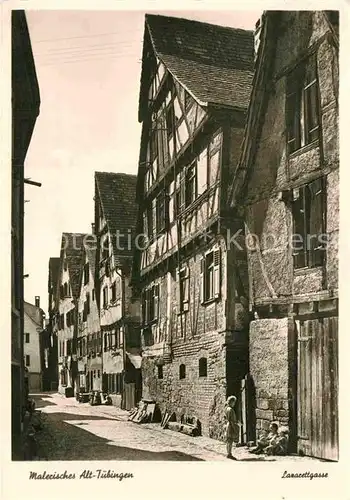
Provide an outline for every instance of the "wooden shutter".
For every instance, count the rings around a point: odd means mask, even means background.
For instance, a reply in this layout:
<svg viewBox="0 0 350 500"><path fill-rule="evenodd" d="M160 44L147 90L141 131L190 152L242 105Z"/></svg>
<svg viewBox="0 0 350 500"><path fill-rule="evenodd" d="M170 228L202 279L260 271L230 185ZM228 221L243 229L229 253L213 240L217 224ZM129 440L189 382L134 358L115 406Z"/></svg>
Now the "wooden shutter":
<svg viewBox="0 0 350 500"><path fill-rule="evenodd" d="M157 232L157 200L156 198L152 200L152 226L153 236L155 236Z"/></svg>
<svg viewBox="0 0 350 500"><path fill-rule="evenodd" d="M302 268L306 266L306 256L303 243L306 239L305 228L305 218L304 195L304 188L293 189L293 234L296 236L300 236L300 238L296 238L292 243L293 247L292 250L293 252L294 268Z"/></svg>
<svg viewBox="0 0 350 500"><path fill-rule="evenodd" d="M181 296L181 282L180 269L177 269L176 274L176 308L178 313L180 313L182 309Z"/></svg>
<svg viewBox="0 0 350 500"><path fill-rule="evenodd" d="M311 267L323 265L325 250L324 242L320 241L320 237L325 235L325 225L324 221L325 213L324 207L325 207L323 179L317 179L309 185L310 195L310 212L309 216L310 218L309 227L310 235L313 236L310 240L309 257L309 264Z"/></svg>
<svg viewBox="0 0 350 500"><path fill-rule="evenodd" d="M154 286L153 291L154 309L154 318L152 319L158 319L159 313L159 286L158 284Z"/></svg>
<svg viewBox="0 0 350 500"><path fill-rule="evenodd" d="M144 235L145 235L149 236L148 229L148 217L146 209L143 213L143 231Z"/></svg>
<svg viewBox="0 0 350 500"><path fill-rule="evenodd" d="M218 248L214 250L213 255L213 261L214 265L213 274L214 296L216 298L220 298L221 286L221 250L222 249Z"/></svg>
<svg viewBox="0 0 350 500"><path fill-rule="evenodd" d="M205 298L205 261L206 263L205 257L201 257L200 260L200 300L203 305Z"/></svg>

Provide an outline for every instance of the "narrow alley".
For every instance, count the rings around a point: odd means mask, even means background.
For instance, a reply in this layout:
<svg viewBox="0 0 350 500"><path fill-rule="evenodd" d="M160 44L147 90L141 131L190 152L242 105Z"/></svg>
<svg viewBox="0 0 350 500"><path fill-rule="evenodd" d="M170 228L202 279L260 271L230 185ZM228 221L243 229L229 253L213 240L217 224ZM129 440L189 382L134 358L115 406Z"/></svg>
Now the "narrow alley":
<svg viewBox="0 0 350 500"><path fill-rule="evenodd" d="M36 410L41 412L43 429L36 434L38 460L129 460L196 461L218 461L225 460L225 443L205 437L192 437L172 431L162 429L159 424L138 424L128 421L129 413L113 406L92 406L88 403L78 403L75 398L67 398L55 393L43 393L31 395L36 405ZM316 461L308 457L278 457L254 456L250 455L247 448L236 448L235 456L241 461L273 461L277 460Z"/></svg>

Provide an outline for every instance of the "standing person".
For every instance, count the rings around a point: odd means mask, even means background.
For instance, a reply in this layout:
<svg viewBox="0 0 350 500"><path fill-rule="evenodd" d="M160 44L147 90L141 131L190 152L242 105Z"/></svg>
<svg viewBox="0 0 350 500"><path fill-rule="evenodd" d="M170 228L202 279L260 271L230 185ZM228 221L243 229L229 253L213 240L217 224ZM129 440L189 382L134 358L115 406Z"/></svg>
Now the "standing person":
<svg viewBox="0 0 350 500"><path fill-rule="evenodd" d="M225 414L227 419L226 428L226 436L227 458L237 460L232 454L233 443L237 443L239 439L239 425L236 414L234 409L236 402L236 396L229 396L226 402L226 407Z"/></svg>

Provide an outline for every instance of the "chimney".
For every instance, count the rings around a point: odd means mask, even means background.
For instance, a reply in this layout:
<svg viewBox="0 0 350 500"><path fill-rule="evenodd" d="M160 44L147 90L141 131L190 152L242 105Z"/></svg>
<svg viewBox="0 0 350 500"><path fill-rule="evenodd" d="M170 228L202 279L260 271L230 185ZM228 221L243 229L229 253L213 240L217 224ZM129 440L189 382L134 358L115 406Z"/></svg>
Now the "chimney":
<svg viewBox="0 0 350 500"><path fill-rule="evenodd" d="M95 235L95 223L91 223L91 231L92 235Z"/></svg>
<svg viewBox="0 0 350 500"><path fill-rule="evenodd" d="M35 296L35 306L39 308L40 308L40 296Z"/></svg>

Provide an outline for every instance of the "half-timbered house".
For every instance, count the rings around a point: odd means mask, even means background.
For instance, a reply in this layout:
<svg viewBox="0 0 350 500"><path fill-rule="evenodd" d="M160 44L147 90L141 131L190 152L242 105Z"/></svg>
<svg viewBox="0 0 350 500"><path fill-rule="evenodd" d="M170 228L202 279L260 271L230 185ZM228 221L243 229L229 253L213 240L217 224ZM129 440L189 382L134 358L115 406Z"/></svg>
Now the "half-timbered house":
<svg viewBox="0 0 350 500"><path fill-rule="evenodd" d="M222 437L225 399L230 393L239 396L241 380L247 372L247 342L248 338L246 306L247 282L243 253L226 241L241 225L232 219L227 209L228 183L237 165L250 94L253 73L254 45L253 32L158 15L146 15L145 23L139 108L139 118L142 128L137 190L137 198L140 204L137 232L145 237L137 243L134 266L134 285L139 291L142 303L142 389L144 398L156 400L162 412L175 412L178 419L198 417L202 425L202 432L213 437Z"/></svg>
<svg viewBox="0 0 350 500"><path fill-rule="evenodd" d="M88 235L80 233L62 233L62 239L60 257L60 264L59 277L57 282L58 288L57 334L58 360L59 392L71 398L74 395L77 370L76 345L77 335L77 319L79 290L79 282L81 262L84 245L84 240Z"/></svg>
<svg viewBox="0 0 350 500"><path fill-rule="evenodd" d="M96 295L99 310L102 339L103 377L103 390L109 393L114 405L135 406L140 380L139 325L139 302L131 300L130 280L132 264L132 255L135 236L135 226L137 214L136 193L136 176L120 173L95 172L95 227L97 244L95 277ZM133 402L126 405L126 399Z"/></svg>
<svg viewBox="0 0 350 500"><path fill-rule="evenodd" d="M246 235L250 289L250 308L255 318L250 325L250 374L255 395L256 430L265 429L273 419L289 425L291 450L326 459L336 459L338 454L338 421L337 406L338 384L338 189L339 185L338 116L338 13L326 11L265 12L259 27L260 39L255 78L241 160L233 182L232 205L238 211L245 205Z"/></svg>
<svg viewBox="0 0 350 500"><path fill-rule="evenodd" d="M102 390L102 338L100 328L99 314L96 297L95 282L95 273L96 243L93 235L89 235L89 238L85 238L80 269L80 280L79 284L80 290L78 304L78 321L77 344L77 381L76 386L78 391L85 392L89 392L95 390Z"/></svg>
<svg viewBox="0 0 350 500"><path fill-rule="evenodd" d="M43 390L47 391L54 390L58 390L58 369L57 330L58 322L55 320L57 319L58 307L57 283L59 275L60 263L60 257L52 257L49 259L48 274L48 315L46 327L46 349L45 360L47 357L47 368L44 373L43 384Z"/></svg>

